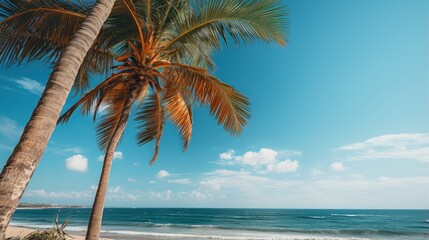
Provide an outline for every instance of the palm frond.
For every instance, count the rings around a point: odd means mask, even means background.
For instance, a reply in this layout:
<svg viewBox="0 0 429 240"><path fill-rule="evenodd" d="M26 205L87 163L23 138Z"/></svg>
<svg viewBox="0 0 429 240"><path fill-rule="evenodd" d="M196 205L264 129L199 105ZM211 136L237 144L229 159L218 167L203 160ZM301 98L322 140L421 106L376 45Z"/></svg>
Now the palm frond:
<svg viewBox="0 0 429 240"><path fill-rule="evenodd" d="M115 74L98 85L93 89L87 93L80 99L71 107L59 118L58 123L64 124L69 120L71 116L78 107L82 105L81 112L82 114L87 115L90 113L93 108L94 104L98 106L94 110L94 116L98 115L97 114L98 107L103 102L103 97L120 83L121 83L123 77L128 74L124 73L118 73L120 74Z"/></svg>
<svg viewBox="0 0 429 240"><path fill-rule="evenodd" d="M0 23L0 61L9 66L16 63L21 63L25 60L38 60L44 58L48 60L52 60L57 58L62 48L69 42L70 38L77 30L90 10L84 4L74 3L66 0L54 1L50 0L26 1L2 0L0 3L0 15L4 18Z"/></svg>
<svg viewBox="0 0 429 240"><path fill-rule="evenodd" d="M102 44L102 46L98 45L98 40L103 40L99 38L94 46L90 49L85 57L83 62L80 68L73 87L76 95L85 91L90 86L89 81L92 75L101 75L108 76L111 72L111 71L115 57L113 53L109 49L105 49L107 45Z"/></svg>
<svg viewBox="0 0 429 240"><path fill-rule="evenodd" d="M159 94L155 90L155 92L148 96L146 100L136 113L135 119L138 123L138 132L136 136L137 142L140 146L153 140L155 140L155 147L153 156L150 162L151 165L156 161L158 154L160 141L161 139L164 126L164 112Z"/></svg>
<svg viewBox="0 0 429 240"><path fill-rule="evenodd" d="M184 44L182 48L178 48L174 51L170 53L165 54L165 58L172 62L180 63L199 67L207 69L211 72L215 71L216 65L212 58L213 52L213 45L208 45L205 41L201 41L192 45L191 43Z"/></svg>
<svg viewBox="0 0 429 240"><path fill-rule="evenodd" d="M250 117L250 104L247 98L232 87L222 82L213 76L210 75L205 69L197 67L180 64L171 63L171 67L165 69L164 74L165 75L174 80L174 85L182 90L186 95L193 94L196 100L209 105L211 114L216 118L218 124L223 125L225 130L232 134L237 134L241 133L243 127L247 122Z"/></svg>
<svg viewBox="0 0 429 240"><path fill-rule="evenodd" d="M76 1L62 0L58 1L48 0L25 1L0 0L0 15L5 18L0 22L0 62L7 67L9 67L14 64L23 64L31 61L44 60L47 62L55 62L58 58L61 52L68 43L73 35L79 28L86 16L90 11L90 7L82 1ZM108 36L104 34L102 30L93 46L89 51L79 71L74 88L79 92L83 92L88 86L89 75L102 73L109 74L110 68L113 62L113 55L109 49L108 43Z"/></svg>
<svg viewBox="0 0 429 240"><path fill-rule="evenodd" d="M180 135L182 136L183 142L183 150L187 150L192 134L192 111L190 105L186 103L186 102L182 94L171 84L168 84L164 89L165 93L163 98L164 100L164 106L169 118L179 130Z"/></svg>
<svg viewBox="0 0 429 240"><path fill-rule="evenodd" d="M193 5L192 13L183 18L177 18L175 25L175 34L170 34L169 39L165 39L166 42L162 50L164 50L174 46L174 48L182 47L186 43L194 43L198 41L206 41L217 48L221 48L221 39L227 42L228 36L238 45L241 41L245 43L257 40L262 40L266 42L270 42L274 41L283 46L286 44L287 40L285 33L285 21L286 11L280 0L204 0L199 0L198 3Z"/></svg>
<svg viewBox="0 0 429 240"><path fill-rule="evenodd" d="M129 89L126 84L117 84L112 90L109 95L108 102L108 106L107 113L103 115L100 121L97 126L97 136L98 144L100 149L106 151L115 134L116 130L120 124L124 124L128 121L128 117L124 117L126 112L131 106L130 100Z"/></svg>

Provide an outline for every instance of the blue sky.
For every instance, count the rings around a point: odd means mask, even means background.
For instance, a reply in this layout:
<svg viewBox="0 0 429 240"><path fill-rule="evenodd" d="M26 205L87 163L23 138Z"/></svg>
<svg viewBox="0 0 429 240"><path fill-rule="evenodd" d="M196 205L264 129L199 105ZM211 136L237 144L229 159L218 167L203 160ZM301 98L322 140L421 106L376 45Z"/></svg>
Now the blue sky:
<svg viewBox="0 0 429 240"><path fill-rule="evenodd" d="M188 152L182 152L180 138L176 129L168 124L162 141L159 159L152 167L148 165L153 146L138 147L134 140L135 124L131 121L118 148L112 171L107 206L160 207L262 207L285 208L429 208L429 58L429 1L420 0L377 0L353 1L331 0L319 1L286 1L290 14L289 45L285 48L260 44L236 48L231 46L216 54L216 76L234 86L250 98L252 103L252 118L240 137L231 137L219 126L205 108L197 107L194 118L193 137ZM102 162L98 160L102 153L97 149L94 125L90 117L75 115L68 124L57 128L22 200L28 202L91 205ZM44 63L33 63L26 66L1 69L0 106L0 166L4 164L37 102L51 71ZM75 102L76 98L70 98L66 106Z"/></svg>

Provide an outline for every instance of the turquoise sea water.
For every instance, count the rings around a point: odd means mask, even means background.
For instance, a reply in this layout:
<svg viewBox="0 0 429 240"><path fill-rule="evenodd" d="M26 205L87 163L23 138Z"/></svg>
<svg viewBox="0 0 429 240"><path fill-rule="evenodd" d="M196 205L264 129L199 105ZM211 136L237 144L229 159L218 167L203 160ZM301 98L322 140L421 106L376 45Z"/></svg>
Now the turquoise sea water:
<svg viewBox="0 0 429 240"><path fill-rule="evenodd" d="M366 239L429 240L429 210L349 210L285 209L223 209L147 208L107 208L105 211L102 230L102 236L114 239L164 239L197 240L201 239L262 240L319 240ZM52 220L59 209L17 209L10 225L37 228L47 228L52 226ZM67 219L70 223L65 230L72 234L84 234L90 209L80 208L60 209L60 220Z"/></svg>

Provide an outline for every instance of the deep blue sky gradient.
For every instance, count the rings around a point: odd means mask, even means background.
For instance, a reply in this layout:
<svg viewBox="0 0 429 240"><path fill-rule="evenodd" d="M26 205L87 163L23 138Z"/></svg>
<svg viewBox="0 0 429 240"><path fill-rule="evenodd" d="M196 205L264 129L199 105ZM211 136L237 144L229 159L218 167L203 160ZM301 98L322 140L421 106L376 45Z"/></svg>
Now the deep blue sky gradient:
<svg viewBox="0 0 429 240"><path fill-rule="evenodd" d="M188 151L183 154L177 130L169 124L165 130L159 159L154 166L148 167L152 146L137 147L134 138L136 125L131 120L118 149L123 153L123 159L115 160L110 184L113 188L107 204L111 206L145 206L262 207L427 208L428 186L429 160L416 157L377 157L353 161L353 153L336 149L343 146L390 134L400 137L404 134L427 137L429 127L429 0L366 0L362 1L324 0L285 1L289 11L289 43L285 48L260 43L238 48L232 45L215 55L217 65L216 76L243 92L252 101L252 118L240 137L230 137L215 121L206 108L196 107L194 119L193 137ZM101 162L96 160L101 154L97 147L94 126L91 118L76 114L67 125L58 127L24 197L24 201L41 202L91 204L92 185L97 185ZM28 119L39 97L18 86L15 80L23 77L35 80L44 86L51 71L43 62L0 70L2 84L0 90L0 115L22 128ZM279 152L278 161L289 159L299 161L299 168L294 171L276 173L238 163L227 165L219 163L219 154L233 148L238 156L250 151L257 152L263 147ZM65 169L65 159L79 153L88 158L88 170L82 173ZM4 164L18 137L4 132L0 137L0 165ZM406 152L418 147L425 151L429 148L429 142L424 141L402 150ZM329 165L339 161L346 169L336 172ZM155 176L161 170L169 171L170 176L160 179ZM172 183L176 179L189 179L187 184ZM221 170L235 171L234 177L226 176ZM60 152L71 147L80 148L77 152ZM301 155L286 154L287 150L299 151ZM66 107L75 102L77 98L69 98ZM253 188L242 184L254 182ZM378 146L380 151L386 150L386 146ZM66 194L75 191L75 197ZM389 146L399 148L404 145Z"/></svg>

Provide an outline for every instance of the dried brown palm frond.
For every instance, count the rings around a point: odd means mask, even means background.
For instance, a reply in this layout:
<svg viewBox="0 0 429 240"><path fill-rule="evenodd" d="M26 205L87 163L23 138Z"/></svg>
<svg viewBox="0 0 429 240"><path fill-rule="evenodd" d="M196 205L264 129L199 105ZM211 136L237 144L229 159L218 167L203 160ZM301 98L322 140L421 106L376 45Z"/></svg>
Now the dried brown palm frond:
<svg viewBox="0 0 429 240"><path fill-rule="evenodd" d="M183 141L183 150L186 150L188 147L191 139L192 133L192 125L193 121L192 116L192 108L190 104L186 102L186 100L182 94L174 85L169 85L171 86L165 88L164 93L164 105L167 114L169 118L174 124L178 128L179 132L182 137Z"/></svg>
<svg viewBox="0 0 429 240"><path fill-rule="evenodd" d="M153 156L151 160L150 159L150 164L153 164L157 158L158 155L160 142L162 135L165 122L164 119L164 110L161 99L158 92L155 92L149 96L137 112L135 119L138 123L139 130L136 136L137 142L140 146L153 140L155 140L155 148Z"/></svg>

